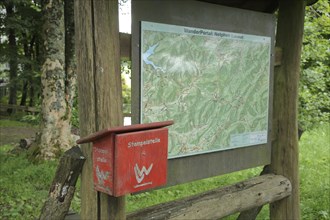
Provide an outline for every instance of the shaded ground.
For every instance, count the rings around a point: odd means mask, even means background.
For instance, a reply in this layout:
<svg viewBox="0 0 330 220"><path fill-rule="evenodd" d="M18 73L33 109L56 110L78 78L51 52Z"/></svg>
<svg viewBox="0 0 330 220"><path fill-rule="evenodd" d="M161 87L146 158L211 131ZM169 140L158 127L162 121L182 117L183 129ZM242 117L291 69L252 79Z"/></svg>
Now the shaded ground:
<svg viewBox="0 0 330 220"><path fill-rule="evenodd" d="M7 144L13 144L15 145L19 143L20 139L27 138L34 138L35 136L35 134L38 130L38 128L32 127L0 127L0 146Z"/></svg>

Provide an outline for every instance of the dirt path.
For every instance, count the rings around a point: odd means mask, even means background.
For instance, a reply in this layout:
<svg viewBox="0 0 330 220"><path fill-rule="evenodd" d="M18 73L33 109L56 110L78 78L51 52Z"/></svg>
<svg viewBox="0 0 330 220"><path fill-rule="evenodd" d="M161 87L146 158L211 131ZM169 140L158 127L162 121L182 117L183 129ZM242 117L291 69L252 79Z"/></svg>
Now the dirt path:
<svg viewBox="0 0 330 220"><path fill-rule="evenodd" d="M13 144L15 145L19 143L20 139L27 138L31 138L35 137L35 134L38 130L38 128L30 127L0 127L0 146L7 144Z"/></svg>

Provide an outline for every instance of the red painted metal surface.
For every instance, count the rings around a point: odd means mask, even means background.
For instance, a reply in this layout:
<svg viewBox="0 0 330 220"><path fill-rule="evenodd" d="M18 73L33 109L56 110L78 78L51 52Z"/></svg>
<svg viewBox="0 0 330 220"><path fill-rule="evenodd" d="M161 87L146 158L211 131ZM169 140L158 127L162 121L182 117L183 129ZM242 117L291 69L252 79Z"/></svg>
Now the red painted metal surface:
<svg viewBox="0 0 330 220"><path fill-rule="evenodd" d="M156 129L117 135L115 140L117 147L115 151L115 159L118 163L115 166L114 174L117 176L115 183L115 188L116 190L115 195L122 195L152 188L166 184L167 168L168 132L168 128L159 128L161 129Z"/></svg>
<svg viewBox="0 0 330 220"><path fill-rule="evenodd" d="M173 124L173 121L161 122L128 126L123 126L104 130L91 135L85 138L78 140L77 143L93 142L93 170L94 188L99 191L106 193L113 196L121 196L127 194L158 187L166 184L167 169L168 141L168 129L164 127Z"/></svg>

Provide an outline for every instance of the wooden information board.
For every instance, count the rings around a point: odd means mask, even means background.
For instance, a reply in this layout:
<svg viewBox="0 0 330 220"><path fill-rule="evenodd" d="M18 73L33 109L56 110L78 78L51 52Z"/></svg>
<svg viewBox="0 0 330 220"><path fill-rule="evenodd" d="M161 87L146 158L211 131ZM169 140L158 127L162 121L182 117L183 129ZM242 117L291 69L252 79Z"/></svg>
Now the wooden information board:
<svg viewBox="0 0 330 220"><path fill-rule="evenodd" d="M195 1L186 1L176 2L175 7L168 1L132 1L132 85L133 123L144 123L165 120L174 120L176 124L169 129L169 165L168 184L172 185L270 163L270 136L272 105L272 85L274 38L274 19L273 15L231 8Z"/></svg>

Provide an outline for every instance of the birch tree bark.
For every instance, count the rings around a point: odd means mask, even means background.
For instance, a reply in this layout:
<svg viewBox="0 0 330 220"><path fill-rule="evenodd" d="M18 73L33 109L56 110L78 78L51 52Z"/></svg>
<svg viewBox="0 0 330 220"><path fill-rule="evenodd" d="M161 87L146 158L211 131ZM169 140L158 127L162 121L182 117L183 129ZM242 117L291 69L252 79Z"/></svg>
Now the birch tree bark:
<svg viewBox="0 0 330 220"><path fill-rule="evenodd" d="M71 135L71 123L70 125L71 113L67 109L71 109L72 103L69 99L73 97L67 95L71 87L66 87L67 83L67 79L65 71L65 49L64 14L64 0L43 0L43 25L42 29L43 45L43 53L44 59L42 67L42 73L41 77L42 87L42 117L40 143L40 152L39 156L44 159L50 159L58 156L73 145L73 139Z"/></svg>

